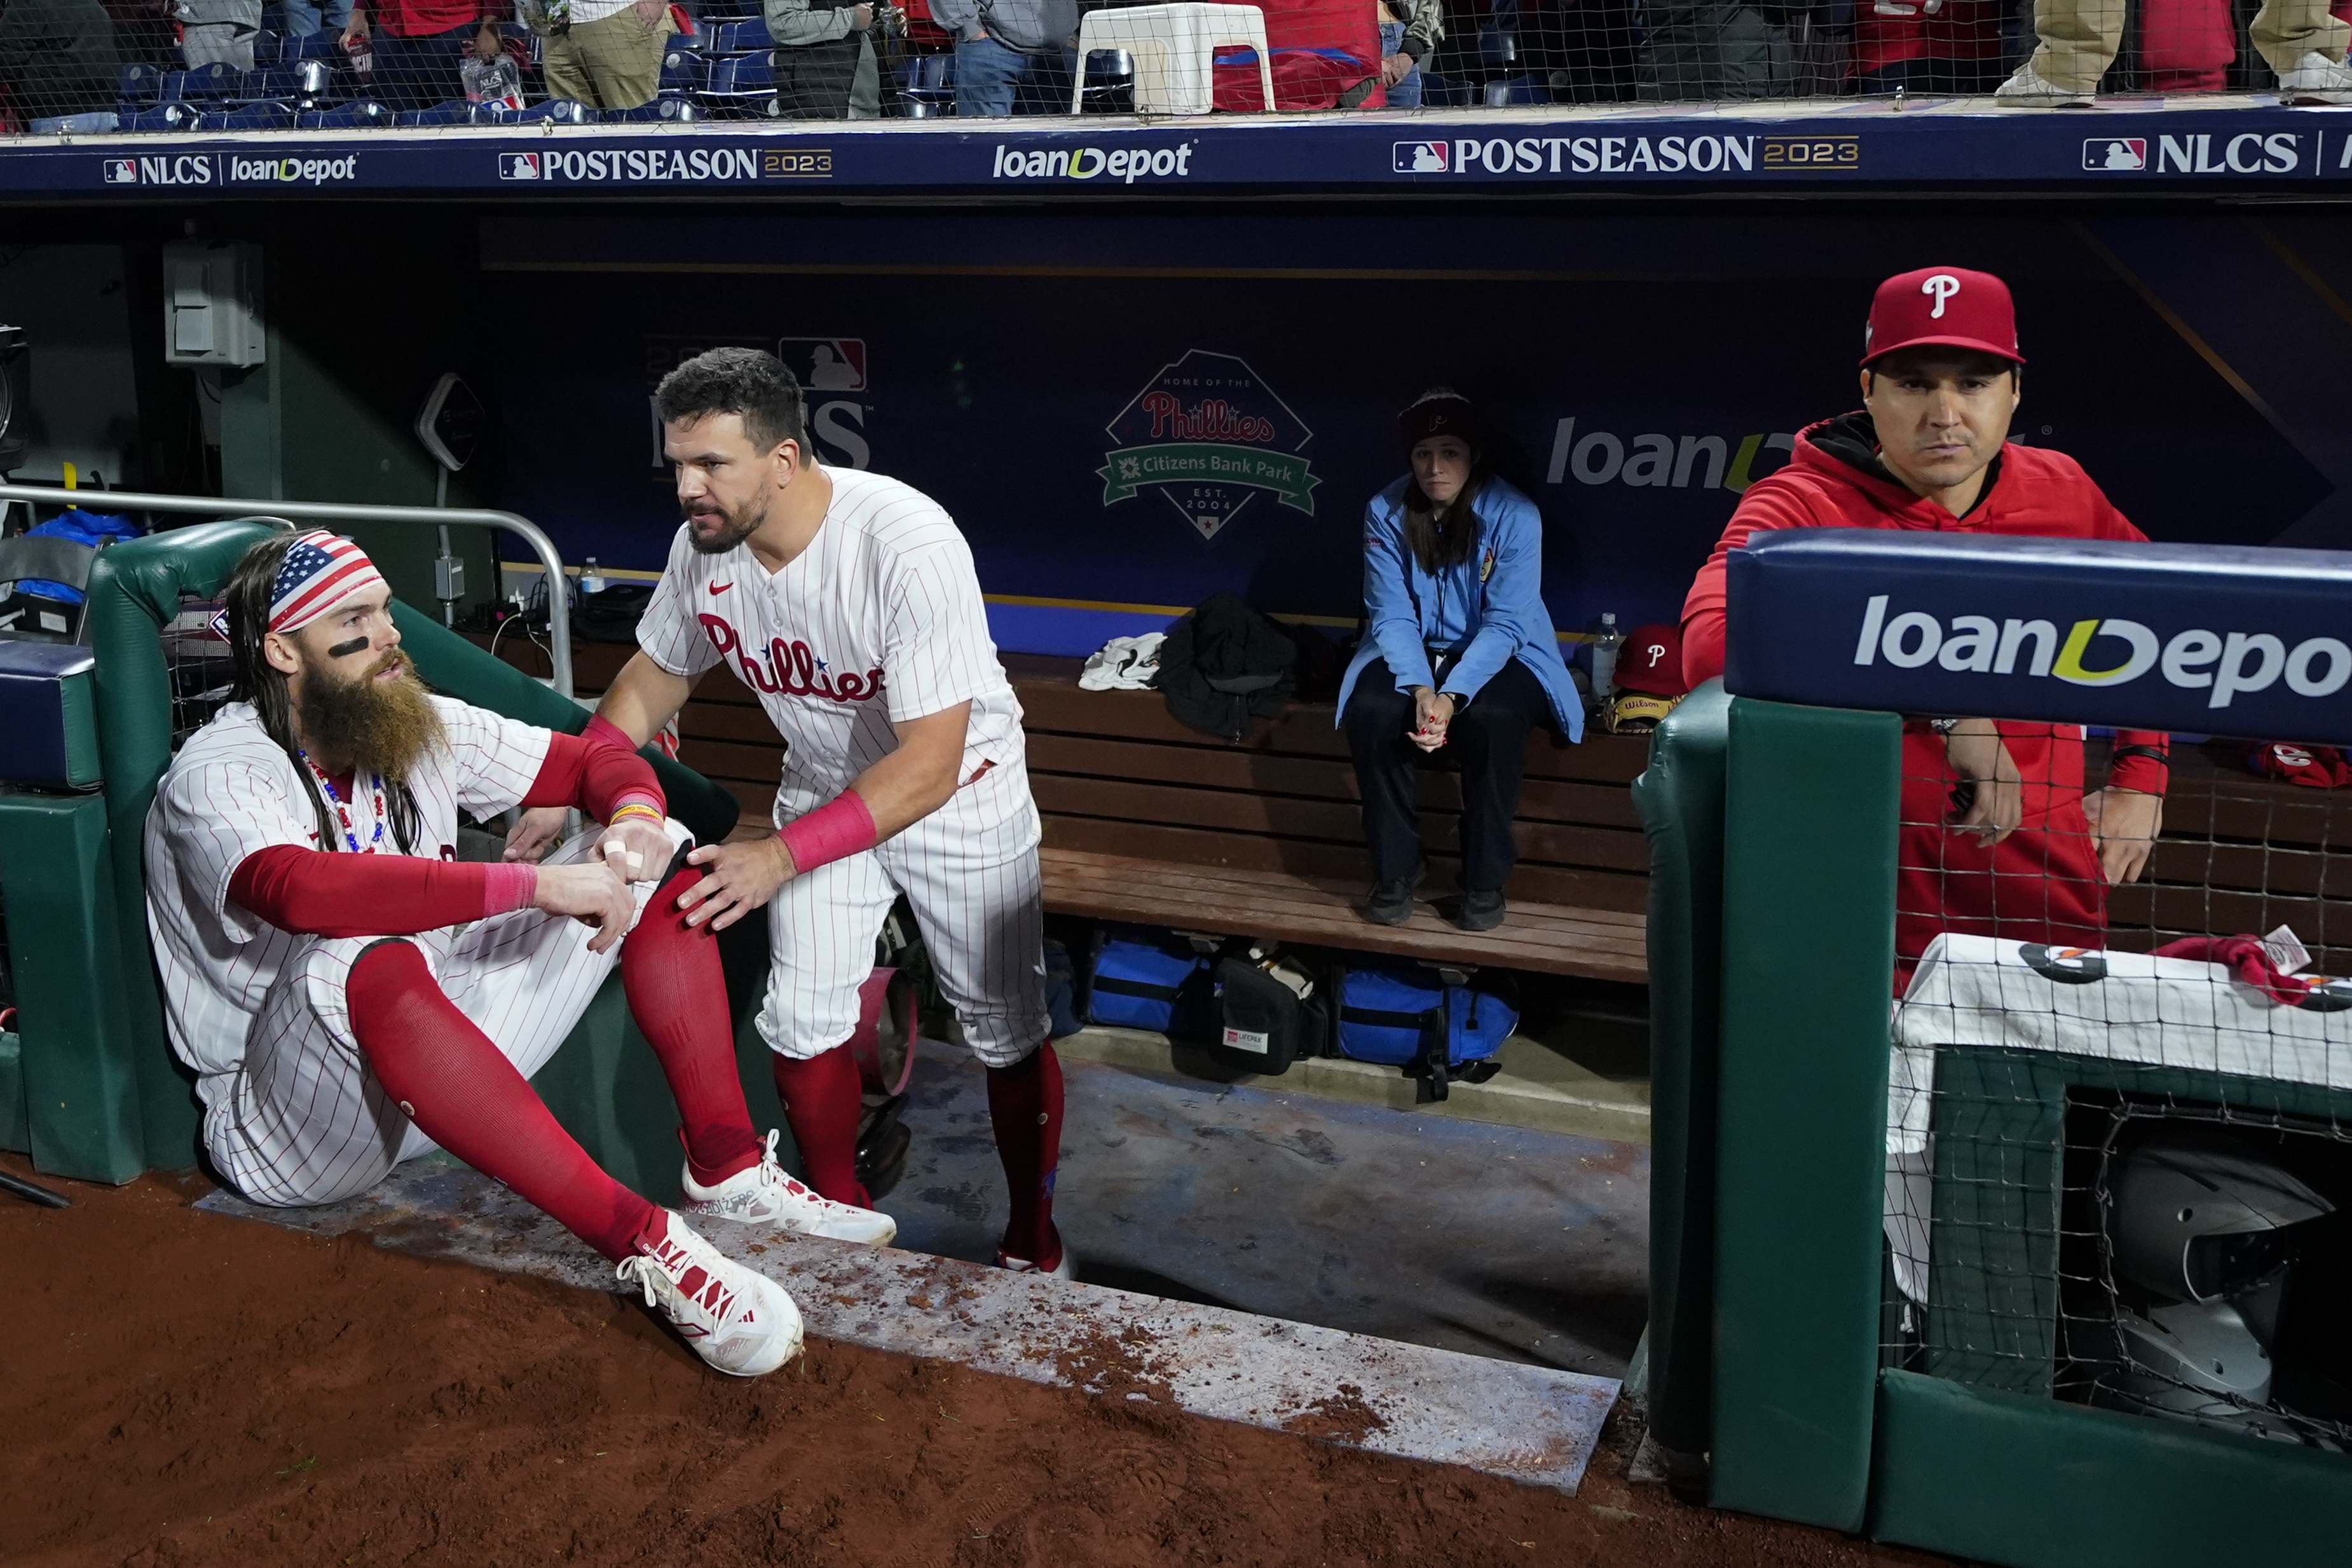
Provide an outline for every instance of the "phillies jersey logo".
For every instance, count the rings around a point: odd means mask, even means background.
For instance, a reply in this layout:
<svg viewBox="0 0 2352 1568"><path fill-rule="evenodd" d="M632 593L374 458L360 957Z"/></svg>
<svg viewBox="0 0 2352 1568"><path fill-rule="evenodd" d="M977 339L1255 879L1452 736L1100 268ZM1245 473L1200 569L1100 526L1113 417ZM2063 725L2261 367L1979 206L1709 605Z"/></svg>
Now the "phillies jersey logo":
<svg viewBox="0 0 2352 1568"><path fill-rule="evenodd" d="M805 643L775 638L759 656L739 650L740 635L731 624L719 616L706 612L698 617L707 635L722 658L730 658L746 685L764 694L820 696L844 703L864 702L880 695L885 684L883 672L876 667L862 676L852 674L835 676L824 661L816 657Z"/></svg>

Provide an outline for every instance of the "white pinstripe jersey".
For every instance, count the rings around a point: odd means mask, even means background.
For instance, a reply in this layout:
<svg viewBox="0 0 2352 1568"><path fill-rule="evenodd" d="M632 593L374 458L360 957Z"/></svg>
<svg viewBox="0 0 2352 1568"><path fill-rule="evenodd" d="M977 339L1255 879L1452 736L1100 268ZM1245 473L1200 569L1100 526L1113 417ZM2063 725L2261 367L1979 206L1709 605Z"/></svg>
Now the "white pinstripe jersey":
<svg viewBox="0 0 2352 1568"><path fill-rule="evenodd" d="M723 659L755 693L788 746L785 773L829 799L898 745L892 724L971 702L961 777L968 779L985 763L1008 764L1023 756L1021 712L988 633L984 607L969 545L948 515L931 499L895 478L825 466L835 489L827 515L806 550L772 575L744 544L719 556L698 554L682 525L660 581L639 623L638 641L650 658L671 674L692 677Z"/></svg>
<svg viewBox="0 0 2352 1568"><path fill-rule="evenodd" d="M144 848L150 926L155 944L172 1040L176 1053L202 1076L235 1072L244 1060L247 1031L266 993L310 937L282 931L227 902L235 869L251 853L276 845L318 848L318 824L296 763L269 737L250 704L231 704L184 744L162 779L146 823ZM455 860L458 810L484 818L520 803L545 761L551 732L448 698L434 697L447 739L421 758L408 780L420 814L416 855ZM353 832L363 846L371 842L375 822L371 792L361 779L349 804ZM447 930L415 937L446 956ZM398 852L388 824L382 852Z"/></svg>

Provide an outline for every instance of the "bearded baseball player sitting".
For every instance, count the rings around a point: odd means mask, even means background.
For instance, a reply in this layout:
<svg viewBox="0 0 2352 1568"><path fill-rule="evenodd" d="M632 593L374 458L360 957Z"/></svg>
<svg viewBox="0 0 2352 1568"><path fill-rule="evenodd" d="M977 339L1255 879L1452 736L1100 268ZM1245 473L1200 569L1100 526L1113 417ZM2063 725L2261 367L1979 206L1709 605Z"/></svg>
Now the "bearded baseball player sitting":
<svg viewBox="0 0 2352 1568"><path fill-rule="evenodd" d="M331 1203L365 1191L401 1161L440 1146L533 1203L616 1264L712 1367L746 1377L780 1367L801 1345L801 1316L784 1291L604 1174L561 1127L526 1082L566 1038L616 961L633 1015L658 1058L683 1117L685 1215L708 1221L884 1243L896 1233L888 1218L826 1201L784 1176L752 1129L739 1080L716 943L672 907L700 873L683 868L686 831L667 820L654 771L633 751L526 725L425 691L401 649L387 586L358 546L323 531L265 539L242 558L224 591L236 698L184 745L161 782L144 840L149 903L174 1051L197 1072L206 1150L225 1180L255 1203L291 1207ZM600 824L539 865L457 862L459 810L481 819L517 806L576 808Z"/></svg>
<svg viewBox="0 0 2352 1568"><path fill-rule="evenodd" d="M939 505L895 479L814 462L798 382L773 355L719 348L679 364L654 394L685 518L639 630L640 649L609 687L596 719L633 747L668 724L704 672L723 660L754 692L788 745L771 834L691 852L704 875L677 901L691 925L723 927L763 904L770 910L771 988L758 1019L808 1182L826 1197L855 1206L869 1201L855 1170L861 1079L846 1042L859 1021L858 986L871 972L876 936L899 893L910 902L940 988L987 1072L987 1102L1012 1199L997 1262L1013 1270L1070 1272L1050 1207L1063 1106L1062 1073L1046 1035L1038 819L1029 789L1019 708L991 641L971 550ZM509 853L530 854L553 832L553 813L534 813L511 838Z"/></svg>

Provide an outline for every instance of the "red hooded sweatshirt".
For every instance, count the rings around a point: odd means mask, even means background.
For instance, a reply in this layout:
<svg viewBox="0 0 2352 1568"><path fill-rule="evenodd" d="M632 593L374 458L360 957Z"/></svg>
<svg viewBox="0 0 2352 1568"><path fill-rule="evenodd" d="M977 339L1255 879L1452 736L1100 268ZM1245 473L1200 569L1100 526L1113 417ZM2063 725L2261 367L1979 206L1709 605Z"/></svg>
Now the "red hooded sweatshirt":
<svg viewBox="0 0 2352 1568"><path fill-rule="evenodd" d="M1947 826L1960 814L1963 779L1947 760L1942 738L1921 721L1906 726L1896 896L1896 983L1900 989L1934 934L1953 931L2090 947L2105 945L2105 885L2082 804L2085 785L2081 727L2000 721L1998 727L2023 780L2021 827L1989 851ZM1790 462L1748 489L1686 599L1682 625L1685 675L1692 685L1722 674L1725 660L1726 556L1759 529L1799 528L1905 528L2018 536L2138 540L2143 538L2071 458L2053 451L2005 444L1974 507L1961 518L1898 483L1877 458L1874 428L1866 413L1822 421L1799 435ZM2167 787L2167 765L2152 757L2126 756L2110 768L2109 786L2159 796ZM2165 749L2166 736L2124 730L2116 744Z"/></svg>

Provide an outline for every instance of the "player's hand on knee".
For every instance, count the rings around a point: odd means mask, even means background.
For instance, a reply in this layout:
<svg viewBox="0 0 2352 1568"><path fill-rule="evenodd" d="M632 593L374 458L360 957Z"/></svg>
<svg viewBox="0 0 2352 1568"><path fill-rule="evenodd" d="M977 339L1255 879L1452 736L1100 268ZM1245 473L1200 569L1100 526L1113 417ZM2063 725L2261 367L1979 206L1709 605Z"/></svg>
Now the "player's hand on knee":
<svg viewBox="0 0 2352 1568"><path fill-rule="evenodd" d="M675 851L667 834L658 824L644 817L633 815L620 822L607 826L599 838L597 856L629 883L659 879L669 865Z"/></svg>
<svg viewBox="0 0 2352 1568"><path fill-rule="evenodd" d="M689 912L688 925L709 923L713 930L725 929L750 910L764 904L796 872L782 841L770 834L751 841L699 847L688 855L689 863L703 868L706 875L677 898L677 908Z"/></svg>
<svg viewBox="0 0 2352 1568"><path fill-rule="evenodd" d="M503 858L509 862L539 862L562 837L568 813L563 807L541 807L521 811L508 836Z"/></svg>
<svg viewBox="0 0 2352 1568"><path fill-rule="evenodd" d="M635 911L635 899L616 870L600 861L540 867L532 906L551 915L570 916L599 929L588 945L592 951L604 953L628 931Z"/></svg>

